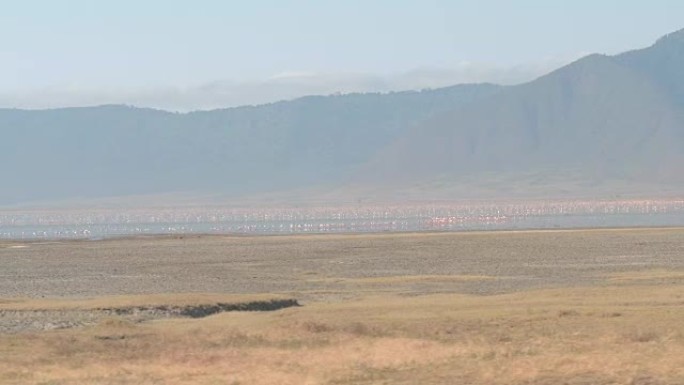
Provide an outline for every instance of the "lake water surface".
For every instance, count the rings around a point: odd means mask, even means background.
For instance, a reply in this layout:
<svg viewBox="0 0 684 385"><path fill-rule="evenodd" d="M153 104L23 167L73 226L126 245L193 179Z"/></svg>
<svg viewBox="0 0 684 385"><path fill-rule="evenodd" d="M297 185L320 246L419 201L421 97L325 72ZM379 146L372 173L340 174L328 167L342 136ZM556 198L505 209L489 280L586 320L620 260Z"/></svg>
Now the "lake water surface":
<svg viewBox="0 0 684 385"><path fill-rule="evenodd" d="M216 206L165 208L141 208L119 209L108 208L86 209L16 209L0 210L0 239L98 239L111 237L164 234L270 234L452 231L538 229L560 229L596 227L684 226L684 200L671 199L645 200L568 200L564 201L427 203L398 205L380 205L296 208L235 208Z"/></svg>

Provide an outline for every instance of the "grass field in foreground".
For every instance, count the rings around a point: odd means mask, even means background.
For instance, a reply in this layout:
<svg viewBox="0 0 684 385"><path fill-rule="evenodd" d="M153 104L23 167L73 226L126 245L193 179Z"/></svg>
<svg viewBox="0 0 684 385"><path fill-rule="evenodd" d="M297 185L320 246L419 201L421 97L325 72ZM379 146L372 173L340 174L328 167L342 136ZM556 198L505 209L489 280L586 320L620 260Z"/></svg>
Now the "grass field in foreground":
<svg viewBox="0 0 684 385"><path fill-rule="evenodd" d="M45 332L0 335L0 383L5 384L441 384L684 384L684 284L612 286L613 280L636 279L648 282L648 272L633 277L627 275L607 277L606 286L521 292L494 296L442 295L365 297L357 300L313 304L271 312L242 312L224 313L201 319L174 319L135 324L114 317L93 327ZM171 297L116 299L119 304L171 301ZM4 303L4 307L39 308L40 302ZM93 299L89 304L61 302L64 308L106 304ZM180 297L183 303L193 302L192 294ZM652 272L661 279L663 271ZM197 300L205 300L211 296L199 296Z"/></svg>

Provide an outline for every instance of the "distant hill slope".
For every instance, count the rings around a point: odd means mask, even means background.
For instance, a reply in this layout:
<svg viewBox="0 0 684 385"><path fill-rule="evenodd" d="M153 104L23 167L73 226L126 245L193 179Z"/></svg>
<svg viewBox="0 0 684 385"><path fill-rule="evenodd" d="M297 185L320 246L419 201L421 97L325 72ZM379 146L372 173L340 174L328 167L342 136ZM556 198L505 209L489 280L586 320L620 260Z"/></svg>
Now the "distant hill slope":
<svg viewBox="0 0 684 385"><path fill-rule="evenodd" d="M501 87L487 84L458 86L419 92L401 92L386 94L355 94L339 96L309 97L266 105L182 114L120 106L42 110L0 109L0 162L3 166L0 205L22 202L177 192L234 196L251 192L263 192L337 181L349 174L358 165L367 162L376 152L404 134L410 127L430 117L453 108L497 93Z"/></svg>
<svg viewBox="0 0 684 385"><path fill-rule="evenodd" d="M632 51L616 56L616 60L622 64L642 73L647 76L671 96L673 101L681 105L684 104L684 71L681 66L684 61L684 28L682 30L669 34L661 38L652 46L645 49Z"/></svg>
<svg viewBox="0 0 684 385"><path fill-rule="evenodd" d="M662 38L652 47L615 56L591 55L529 83L504 89L500 93L433 118L411 130L377 155L357 177L362 184L380 176L380 184L402 186L438 181L447 185L470 184L474 186L487 184L499 189L501 197L509 193L508 186L517 174L523 179L531 174L538 184L548 180L550 194L559 180L571 178L588 187L601 185L609 191L610 183L618 182L629 191L630 182L635 186L645 183L655 186L684 186L684 46L684 30ZM490 183L498 178L506 182L498 185Z"/></svg>
<svg viewBox="0 0 684 385"><path fill-rule="evenodd" d="M531 82L517 86L463 85L419 92L311 97L259 106L180 114L119 106L32 111L0 109L0 162L3 166L0 205L36 201L182 192L199 195L213 194L224 199L278 199L294 201L368 199L441 199L542 196L684 193L684 30L663 37L650 47L613 56L590 55Z"/></svg>

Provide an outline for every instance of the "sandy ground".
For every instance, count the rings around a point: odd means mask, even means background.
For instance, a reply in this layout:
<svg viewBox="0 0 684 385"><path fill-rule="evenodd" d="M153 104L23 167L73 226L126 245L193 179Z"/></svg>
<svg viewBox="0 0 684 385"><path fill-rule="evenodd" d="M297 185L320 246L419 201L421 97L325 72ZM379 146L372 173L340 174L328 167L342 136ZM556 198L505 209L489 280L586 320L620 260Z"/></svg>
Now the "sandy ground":
<svg viewBox="0 0 684 385"><path fill-rule="evenodd" d="M607 284L606 278L623 273L684 270L684 229L623 229L607 230L447 233L282 236L208 236L152 237L88 241L0 243L0 299L74 299L118 295L143 295L176 293L261 294L279 295L298 300L300 304L356 299L371 295L420 295L442 293L489 295L529 290ZM106 304L99 310L91 308L66 310L44 303L36 309L0 309L0 333L60 329L94 324L114 314ZM136 322L177 316L177 312L155 309L140 309L125 315ZM670 275L654 278L651 274L648 279L612 280L611 285L678 282L678 278Z"/></svg>
<svg viewBox="0 0 684 385"><path fill-rule="evenodd" d="M607 230L250 237L205 236L197 237L162 237L92 241L0 243L0 384L125 384L129 383L272 384L618 384L633 385L684 384L684 243L684 229L627 229ZM223 312L196 319L179 315L186 306L257 303L274 299L295 299L304 306L265 312Z"/></svg>
<svg viewBox="0 0 684 385"><path fill-rule="evenodd" d="M597 284L608 274L631 271L684 268L684 229L631 229L627 230L602 230L409 234L278 236L235 237L221 236L166 237L88 241L18 243L0 242L0 298L25 297L80 297L131 294L206 292L215 293L288 293L302 301L335 299L369 293L403 293L407 294L448 293L493 294L532 289Z"/></svg>

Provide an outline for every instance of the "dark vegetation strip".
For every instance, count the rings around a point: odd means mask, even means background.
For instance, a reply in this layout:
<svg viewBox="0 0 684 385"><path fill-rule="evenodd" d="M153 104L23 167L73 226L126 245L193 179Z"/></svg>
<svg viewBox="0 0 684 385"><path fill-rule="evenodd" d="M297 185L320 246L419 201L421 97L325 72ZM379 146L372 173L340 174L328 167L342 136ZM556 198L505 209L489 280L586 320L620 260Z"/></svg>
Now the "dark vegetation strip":
<svg viewBox="0 0 684 385"><path fill-rule="evenodd" d="M144 312L159 312L180 317L201 318L211 315L223 312L238 311L273 311L286 308L301 306L296 299L275 299L266 301L254 301L242 303L223 303L196 305L180 306L170 306L166 305L154 306L138 306L118 308L100 308L96 310L114 313L117 315L129 315Z"/></svg>

